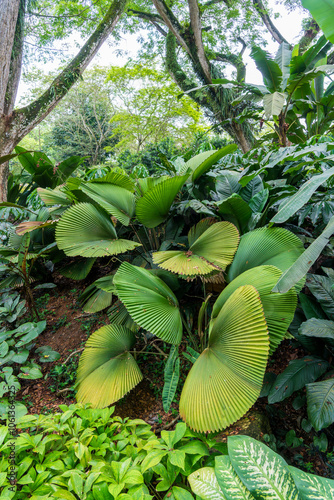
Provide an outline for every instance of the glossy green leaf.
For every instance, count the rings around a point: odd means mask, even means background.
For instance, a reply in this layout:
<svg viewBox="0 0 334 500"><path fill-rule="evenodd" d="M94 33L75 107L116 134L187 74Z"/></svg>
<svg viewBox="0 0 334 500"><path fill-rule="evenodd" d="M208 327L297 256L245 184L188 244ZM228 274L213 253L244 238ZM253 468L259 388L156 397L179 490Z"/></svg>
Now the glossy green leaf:
<svg viewBox="0 0 334 500"><path fill-rule="evenodd" d="M68 256L98 257L119 254L133 249L141 245L135 242L121 239L117 239L116 231L111 221L96 208L88 203L79 203L66 211L57 225L56 232L56 239L58 247L65 252Z"/></svg>
<svg viewBox="0 0 334 500"><path fill-rule="evenodd" d="M238 288L227 300L218 315L210 334L209 345L195 362L188 375L181 394L180 405L180 415L192 429L202 432L214 432L228 426L243 416L256 400L260 394L269 350L269 337L264 315L258 292L251 286L244 286Z"/></svg>
<svg viewBox="0 0 334 500"><path fill-rule="evenodd" d="M302 500L297 489L292 476L284 459L261 442L247 436L241 436L237 435L228 437L228 451L231 462L234 469L243 483L255 499L278 500Z"/></svg>
<svg viewBox="0 0 334 500"><path fill-rule="evenodd" d="M330 42L334 43L334 4L333 0L302 0L302 6L310 11L312 16L316 21L327 38Z"/></svg>
<svg viewBox="0 0 334 500"><path fill-rule="evenodd" d="M153 228L164 222L168 215L171 206L175 198L185 182L188 176L184 175L182 176L175 176L164 180L150 189L137 201L136 208L136 213L138 220L148 228Z"/></svg>
<svg viewBox="0 0 334 500"><path fill-rule="evenodd" d="M331 425L334 421L334 379L332 378L321 382L311 383L306 386L307 394L307 403L309 420L310 420L315 430L318 431Z"/></svg>
<svg viewBox="0 0 334 500"><path fill-rule="evenodd" d="M65 266L58 271L61 275L71 279L77 280L81 280L86 278L91 270L97 258L88 258L86 259L77 259L73 262Z"/></svg>
<svg viewBox="0 0 334 500"><path fill-rule="evenodd" d="M183 488L181 488L177 486L173 486L166 496L165 495L164 500L193 500L193 497L190 492Z"/></svg>
<svg viewBox="0 0 334 500"><path fill-rule="evenodd" d="M226 301L238 287L250 284L255 287L259 294L268 328L270 339L270 354L272 354L282 340L289 326L293 319L295 310L297 305L297 296L296 292L293 288L287 294L272 293L272 289L282 273L279 269L273 266L260 266L249 270L236 277L232 282L228 284L218 297L212 310L210 330L222 307Z"/></svg>
<svg viewBox="0 0 334 500"><path fill-rule="evenodd" d="M307 384L314 381L327 371L329 363L323 359L311 356L307 356L303 358L291 361L286 369L278 375L268 397L268 402L271 404L281 401L288 397L294 392L302 388Z"/></svg>
<svg viewBox="0 0 334 500"><path fill-rule="evenodd" d="M142 380L142 375L135 360L129 352L129 351L136 341L134 333L122 326L113 324L105 326L93 333L86 343L85 350L81 356L78 368L77 379L78 388L77 397L78 401L84 403L91 403L94 408L102 408L113 403L122 397L134 387Z"/></svg>
<svg viewBox="0 0 334 500"><path fill-rule="evenodd" d="M239 194L234 193L228 198L220 202L216 203L219 209L219 213L223 219L232 223L236 225L236 226L242 234L247 231L248 223L252 215L252 211L248 203L243 200Z"/></svg>
<svg viewBox="0 0 334 500"><path fill-rule="evenodd" d="M247 489L238 476L233 468L231 464L230 458L227 456L219 456L215 458L215 474L219 485L224 495L226 500L254 500L254 498Z"/></svg>
<svg viewBox="0 0 334 500"><path fill-rule="evenodd" d="M145 269L123 262L116 274L113 281L119 298L124 304L134 321L141 327L149 331L167 342L174 344L179 344L182 337L182 322L177 299L171 290L162 280Z"/></svg>
<svg viewBox="0 0 334 500"><path fill-rule="evenodd" d="M186 162L185 167L190 168L192 172L191 176L191 180L194 182L202 175L208 171L224 156L232 153L237 150L237 144L230 144L216 151L210 151L211 154L204 158L204 154L203 152ZM206 153L210 152L205 152Z"/></svg>
<svg viewBox="0 0 334 500"><path fill-rule="evenodd" d="M318 257L323 249L325 247L334 231L334 217L332 217L324 230L321 234L295 261L290 267L283 270L285 271L272 291L283 293L287 291L298 283L306 274Z"/></svg>
<svg viewBox="0 0 334 500"><path fill-rule="evenodd" d="M162 398L163 408L166 413L168 412L171 404L175 395L179 379L180 371L180 360L178 354L178 349L176 346L172 346L170 352L165 368L164 373L164 385L162 394Z"/></svg>
<svg viewBox="0 0 334 500"><path fill-rule="evenodd" d="M295 483L301 496L302 500L328 500L334 498L334 481L330 479L307 473L294 467L289 466L289 470L293 477Z"/></svg>

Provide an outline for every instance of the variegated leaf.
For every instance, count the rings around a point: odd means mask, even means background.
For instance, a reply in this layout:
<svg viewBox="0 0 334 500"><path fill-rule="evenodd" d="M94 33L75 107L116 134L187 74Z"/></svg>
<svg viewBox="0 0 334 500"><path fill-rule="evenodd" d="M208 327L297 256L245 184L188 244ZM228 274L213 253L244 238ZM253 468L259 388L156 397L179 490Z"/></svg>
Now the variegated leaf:
<svg viewBox="0 0 334 500"><path fill-rule="evenodd" d="M254 498L242 482L236 473L233 468L229 457L223 455L215 458L215 473L219 484L225 496L226 500L254 500Z"/></svg>
<svg viewBox="0 0 334 500"><path fill-rule="evenodd" d="M193 492L197 495L204 500L227 500L221 489L218 483L213 467L204 467L192 473L188 478L191 487Z"/></svg>
<svg viewBox="0 0 334 500"><path fill-rule="evenodd" d="M293 477L296 484L303 500L328 500L334 498L334 481L332 480L304 472L296 468L290 466L289 469Z"/></svg>

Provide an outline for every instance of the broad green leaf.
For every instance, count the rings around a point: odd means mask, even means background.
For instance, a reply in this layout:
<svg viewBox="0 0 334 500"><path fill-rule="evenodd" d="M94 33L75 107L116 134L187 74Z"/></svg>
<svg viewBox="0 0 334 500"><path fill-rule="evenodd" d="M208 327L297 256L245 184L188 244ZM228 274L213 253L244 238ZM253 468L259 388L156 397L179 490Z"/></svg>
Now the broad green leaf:
<svg viewBox="0 0 334 500"><path fill-rule="evenodd" d="M270 223L282 223L286 221L305 205L308 202L312 195L318 188L321 185L331 177L334 173L334 166L321 174L315 175L301 186L297 193L290 197L289 197L287 202L280 208L275 216L271 219Z"/></svg>
<svg viewBox="0 0 334 500"><path fill-rule="evenodd" d="M278 500L301 500L292 476L284 459L274 452L264 444L250 437L237 435L228 437L228 450L230 459L233 467L238 476L255 499Z"/></svg>
<svg viewBox="0 0 334 500"><path fill-rule="evenodd" d="M272 387L268 397L268 402L271 404L281 401L288 397L294 392L302 388L307 384L314 381L327 371L329 363L323 359L311 356L307 356L303 358L291 361L286 369L278 375L274 384Z"/></svg>
<svg viewBox="0 0 334 500"><path fill-rule="evenodd" d="M321 234L295 261L289 268L281 270L285 271L277 283L272 292L277 292L284 293L297 284L306 274L328 242L330 237L334 231L334 217L332 217L324 230Z"/></svg>
<svg viewBox="0 0 334 500"><path fill-rule="evenodd" d="M160 338L171 344L180 344L182 336L182 322L178 302L174 294L166 284L162 280L145 269L123 262L114 277L113 281L119 298L124 304L134 321L141 327L149 331Z"/></svg>
<svg viewBox="0 0 334 500"><path fill-rule="evenodd" d="M273 93L264 95L263 99L263 103L265 115L266 119L269 119L280 114L283 109L285 103L286 97L285 93L279 92L275 92Z"/></svg>
<svg viewBox="0 0 334 500"><path fill-rule="evenodd" d="M80 304L84 311L91 314L92 313L98 312L112 305L113 294L98 288L93 284L92 284L80 295L78 300Z"/></svg>
<svg viewBox="0 0 334 500"><path fill-rule="evenodd" d="M137 201L136 208L136 215L139 221L147 227L149 228L153 228L164 222L168 215L171 206L176 196L187 179L188 175L184 175L182 176L175 176L164 180L150 189Z"/></svg>
<svg viewBox="0 0 334 500"><path fill-rule="evenodd" d="M322 309L330 319L334 319L334 297L333 280L334 279L319 275L308 274L306 282L307 286L311 292L314 296L318 305L320 305ZM333 220L333 226L334 224L334 218Z"/></svg>
<svg viewBox="0 0 334 500"><path fill-rule="evenodd" d="M82 191L107 211L107 213L117 218L124 225L128 226L132 217L133 217L135 210L135 195L125 188L108 183L103 183L89 182L83 183L80 184L80 190Z"/></svg>
<svg viewBox="0 0 334 500"><path fill-rule="evenodd" d="M333 0L302 0L302 6L310 11L312 16L316 21L327 38L330 42L334 43L334 4Z"/></svg>
<svg viewBox="0 0 334 500"><path fill-rule="evenodd" d="M310 337L315 337L320 338L326 341L326 339L334 342L334 321L325 320L323 319L311 318L302 324L298 331L299 335L304 335Z"/></svg>
<svg viewBox="0 0 334 500"><path fill-rule="evenodd" d="M180 415L192 429L202 432L214 432L228 426L243 416L256 400L260 394L269 350L269 339L267 327L259 295L255 288L251 286L242 286L237 289L226 301L219 313L212 328L208 346L196 361L190 371L183 388L180 401Z"/></svg>
<svg viewBox="0 0 334 500"><path fill-rule="evenodd" d="M328 500L334 497L334 480L329 479L305 472L289 465L290 472L292 475L295 483L301 496L302 500Z"/></svg>
<svg viewBox="0 0 334 500"><path fill-rule="evenodd" d="M247 231L248 223L252 215L252 211L248 204L243 200L239 194L234 193L228 198L220 202L216 203L219 209L219 213L225 220L235 224L239 231L243 233Z"/></svg>
<svg viewBox="0 0 334 500"><path fill-rule="evenodd" d="M306 386L307 394L307 403L309 420L310 420L315 430L318 431L331 425L334 421L334 379L330 377L330 379L315 383L311 383Z"/></svg>
<svg viewBox="0 0 334 500"><path fill-rule="evenodd" d="M17 375L19 378L31 380L32 380L44 377L43 376L42 372L39 369L35 367L27 366L22 366L21 368L21 372Z"/></svg>
<svg viewBox="0 0 334 500"><path fill-rule="evenodd" d="M275 60L279 66L281 70L282 74L282 87L284 91L285 87L288 78L290 74L290 63L292 55L292 52L288 43L284 42L283 41L280 45L276 55Z"/></svg>
<svg viewBox="0 0 334 500"><path fill-rule="evenodd" d="M39 196L45 204L45 205L49 206L58 205L64 206L72 204L71 203L71 199L67 196L66 192L63 191L59 188L55 188L54 190L41 188L37 188L37 192Z"/></svg>
<svg viewBox="0 0 334 500"><path fill-rule="evenodd" d="M194 182L202 175L212 168L224 155L230 154L237 150L237 144L231 144L222 148L217 151L211 151L212 154L205 158L200 164L196 164L199 162L194 162L195 158L199 159L203 153L200 154L186 162L185 166L186 166L192 170L191 180Z"/></svg>
<svg viewBox="0 0 334 500"><path fill-rule="evenodd" d="M181 488L177 486L173 486L166 496L165 495L164 500L193 500L194 497L192 496L190 492L183 488Z"/></svg>
<svg viewBox="0 0 334 500"><path fill-rule="evenodd" d="M77 385L79 386L77 396L78 401L84 403L91 403L94 408L102 408L113 403L122 397L134 387L142 380L142 375L135 360L129 352L136 340L134 334L129 330L119 325L114 324L105 326L93 333L86 343L85 349L80 359L77 376Z"/></svg>
<svg viewBox="0 0 334 500"><path fill-rule="evenodd" d="M86 259L78 259L63 267L58 271L61 275L71 279L77 280L81 280L86 278L91 270L97 258L88 258Z"/></svg>
<svg viewBox="0 0 334 500"><path fill-rule="evenodd" d="M119 254L133 249L141 245L135 242L121 239L117 239L116 231L111 221L92 205L88 203L79 203L66 211L58 223L56 230L56 239L58 247L65 252L68 256L98 257Z"/></svg>
<svg viewBox="0 0 334 500"><path fill-rule="evenodd" d="M252 50L250 55L255 62L257 69L262 73L264 83L270 92L273 92L281 90L282 78L282 72L277 62L273 61L269 54L259 47L253 46Z"/></svg>
<svg viewBox="0 0 334 500"><path fill-rule="evenodd" d="M221 489L225 496L226 500L254 500L254 498L249 492L236 473L233 468L231 464L230 458L227 456L219 456L215 458L215 474L219 485Z"/></svg>
<svg viewBox="0 0 334 500"><path fill-rule="evenodd" d="M205 500L226 500L217 480L213 467L204 467L194 472L188 476L188 480L191 487L192 491L202 499Z"/></svg>
<svg viewBox="0 0 334 500"><path fill-rule="evenodd" d="M132 179L127 175L123 173L113 170L101 178L94 179L94 183L107 183L115 185L126 189L129 191L134 192L135 188L135 185Z"/></svg>
<svg viewBox="0 0 334 500"><path fill-rule="evenodd" d="M148 453L141 464L141 472L143 473L150 468L152 468L162 461L161 460L168 452L167 450L163 449L161 450L157 449L153 449L153 450L148 452Z"/></svg>
<svg viewBox="0 0 334 500"><path fill-rule="evenodd" d="M292 233L282 228L260 228L241 236L239 246L232 263L228 270L227 277L229 281L231 281L246 270L262 265L273 265L283 272L291 266L304 251L304 247L300 239Z"/></svg>
<svg viewBox="0 0 334 500"><path fill-rule="evenodd" d="M178 354L178 348L172 345L168 359L166 363L164 374L164 385L162 394L162 398L163 408L166 413L168 412L171 404L175 395L179 379L180 371L180 360Z"/></svg>
<svg viewBox="0 0 334 500"><path fill-rule="evenodd" d="M201 230L204 224L199 223L189 231L188 240L192 242L187 251L172 251L154 252L152 261L164 269L187 276L205 275L210 273L215 270L225 270L227 265L231 262L238 246L239 238L239 234L235 226L229 222L223 221L211 225L203 232L196 228L200 225Z"/></svg>
<svg viewBox="0 0 334 500"><path fill-rule="evenodd" d="M58 489L52 493L54 498L58 498L66 500L77 500L75 496L70 492L66 490L62 489Z"/></svg>
<svg viewBox="0 0 334 500"><path fill-rule="evenodd" d="M259 266L244 272L238 276L230 283L225 288L218 297L213 307L212 311L210 329L212 329L214 322L222 307L226 301L238 287L250 284L255 287L259 294L263 308L270 338L270 354L273 353L279 344L283 339L288 328L293 319L295 310L297 305L297 296L296 292L293 288L287 294L272 293L273 286L277 281L282 273L279 269L273 266Z"/></svg>

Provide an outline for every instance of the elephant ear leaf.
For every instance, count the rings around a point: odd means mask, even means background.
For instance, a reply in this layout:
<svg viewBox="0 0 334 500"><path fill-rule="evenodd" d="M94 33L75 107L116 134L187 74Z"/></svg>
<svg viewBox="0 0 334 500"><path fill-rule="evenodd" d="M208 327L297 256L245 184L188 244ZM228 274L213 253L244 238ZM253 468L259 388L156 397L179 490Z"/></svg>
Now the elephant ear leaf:
<svg viewBox="0 0 334 500"><path fill-rule="evenodd" d="M251 494L257 499L294 500L302 500L300 496L292 476L284 459L261 442L247 436L230 436L228 439L228 450L230 459L233 467L237 474Z"/></svg>
<svg viewBox="0 0 334 500"><path fill-rule="evenodd" d="M237 248L239 241L239 234L236 228L233 224L223 221L211 225L202 233L203 225L198 230L197 228L201 222L191 229L187 239L192 243L188 251L171 251L157 252L153 254L153 262L157 264L164 269L183 275L190 277L194 277L197 275L206 275L211 273L216 270L223 271L232 260Z"/></svg>
<svg viewBox="0 0 334 500"><path fill-rule="evenodd" d="M88 203L79 203L69 208L61 218L57 225L56 232L56 239L58 247L70 256L99 257L118 254L135 248L141 244L129 240L117 239L117 235L114 227L111 221L95 207Z"/></svg>
<svg viewBox="0 0 334 500"><path fill-rule="evenodd" d="M141 327L167 342L173 344L180 344L182 336L182 322L177 299L174 294L170 289L162 280L145 269L123 262L115 275L113 280L118 298L123 302L133 320Z"/></svg>
<svg viewBox="0 0 334 500"><path fill-rule="evenodd" d="M304 251L304 247L300 239L288 230L274 227L276 228L260 228L244 234L240 239L240 243L232 264L229 268L227 276L229 282L239 275L249 269L262 265L273 265L283 272L291 266Z"/></svg>
<svg viewBox="0 0 334 500"><path fill-rule="evenodd" d="M180 413L182 417L191 428L200 432L214 432L227 427L243 416L256 400L260 394L269 351L269 339L267 327L259 295L253 286L248 285L238 288L228 299L222 308L211 331L208 347L204 350L191 369L184 385L180 401Z"/></svg>
<svg viewBox="0 0 334 500"><path fill-rule="evenodd" d="M164 221L167 217L171 206L176 196L187 179L188 175L184 175L182 176L177 176L168 178L157 184L146 192L137 202L136 209L136 213L138 220L148 228L154 228Z"/></svg>
<svg viewBox="0 0 334 500"><path fill-rule="evenodd" d="M297 305L297 294L294 288L284 294L270 292L282 274L279 269L273 266L259 266L244 272L238 276L230 283L225 288L218 297L213 307L211 319L211 328L222 307L226 301L238 287L250 284L255 287L259 294L268 328L270 339L270 350L269 355L273 353L283 339L288 328L293 319L295 310Z"/></svg>
<svg viewBox="0 0 334 500"><path fill-rule="evenodd" d="M90 403L95 408L102 408L110 405L122 397L140 382L143 378L136 362L129 351L135 342L135 335L128 329L119 325L106 325L95 332L94 332L87 342L83 353L80 359L77 376L77 386L78 384L77 400L82 403Z"/></svg>

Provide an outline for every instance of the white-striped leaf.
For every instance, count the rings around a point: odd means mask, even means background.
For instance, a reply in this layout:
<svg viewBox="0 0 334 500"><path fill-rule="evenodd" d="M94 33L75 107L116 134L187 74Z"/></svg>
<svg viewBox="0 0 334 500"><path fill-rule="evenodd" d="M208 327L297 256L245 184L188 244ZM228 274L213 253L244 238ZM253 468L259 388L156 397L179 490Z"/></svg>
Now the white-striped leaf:
<svg viewBox="0 0 334 500"><path fill-rule="evenodd" d="M215 473L219 484L225 496L226 500L254 500L254 498L247 489L238 476L233 468L229 457L223 455L215 458Z"/></svg>
<svg viewBox="0 0 334 500"><path fill-rule="evenodd" d="M220 487L215 474L214 468L210 467L204 467L194 472L188 476L188 480L190 484L192 491L202 499L205 500L227 500L223 493Z"/></svg>
<svg viewBox="0 0 334 500"><path fill-rule="evenodd" d="M289 469L294 479L296 485L303 500L329 500L334 498L334 481L330 479L325 478L304 472L296 468L289 466Z"/></svg>
<svg viewBox="0 0 334 500"><path fill-rule="evenodd" d="M239 477L250 492L257 500L302 500L297 489L292 476L284 459L263 444L250 437L237 435L228 437L228 450L232 465Z"/></svg>

